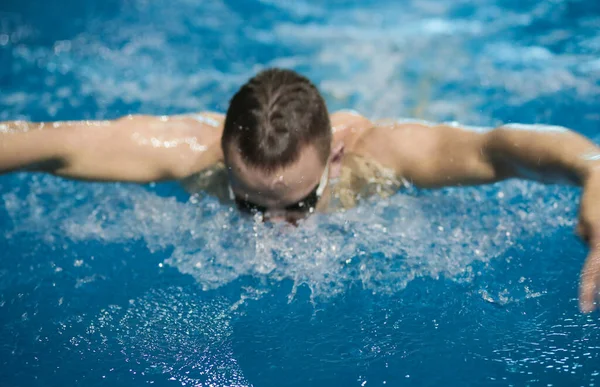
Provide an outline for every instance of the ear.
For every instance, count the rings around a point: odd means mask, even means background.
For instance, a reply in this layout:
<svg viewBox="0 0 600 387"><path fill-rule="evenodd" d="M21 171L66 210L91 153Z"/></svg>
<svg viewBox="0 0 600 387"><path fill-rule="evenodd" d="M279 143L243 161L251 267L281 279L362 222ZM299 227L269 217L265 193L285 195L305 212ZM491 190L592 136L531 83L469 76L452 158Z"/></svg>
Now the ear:
<svg viewBox="0 0 600 387"><path fill-rule="evenodd" d="M331 152L329 160L330 166L330 178L337 178L340 176L342 163L345 150L344 142L339 142L334 144Z"/></svg>

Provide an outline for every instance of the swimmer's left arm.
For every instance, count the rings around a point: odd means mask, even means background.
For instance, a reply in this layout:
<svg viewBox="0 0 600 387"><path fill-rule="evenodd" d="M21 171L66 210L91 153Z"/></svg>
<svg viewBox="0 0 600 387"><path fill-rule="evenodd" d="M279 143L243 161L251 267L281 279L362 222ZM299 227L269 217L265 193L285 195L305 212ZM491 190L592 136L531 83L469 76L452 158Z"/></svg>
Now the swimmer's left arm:
<svg viewBox="0 0 600 387"><path fill-rule="evenodd" d="M547 183L565 183L579 185L584 185L590 175L600 173L600 148L585 137L561 127L525 125L509 125L490 130L469 130L454 126L415 124L410 123L387 126L376 126L362 135L358 147L362 153L367 153L385 166L391 167L400 175L420 187L428 188L469 185L491 183L513 177L525 178Z"/></svg>
<svg viewBox="0 0 600 387"><path fill-rule="evenodd" d="M470 130L448 125L403 124L374 128L362 138L363 151L369 154L382 164L392 168L402 177L421 187L457 186L490 183L514 177L531 179L546 183L564 182L584 187L580 209L580 219L578 229L580 235L590 243L591 250L582 273L580 292L580 308L586 312L593 311L600 286L600 148L585 137L562 127L529 125L507 125L491 130Z"/></svg>
<svg viewBox="0 0 600 387"><path fill-rule="evenodd" d="M579 185L583 187L580 205L578 234L590 244L590 251L582 269L579 293L580 309L587 313L596 309L600 286L600 148L585 137L561 127L543 126L510 125L493 130L486 135L484 156L492 166L499 178L514 177L521 177L548 183L563 182Z"/></svg>

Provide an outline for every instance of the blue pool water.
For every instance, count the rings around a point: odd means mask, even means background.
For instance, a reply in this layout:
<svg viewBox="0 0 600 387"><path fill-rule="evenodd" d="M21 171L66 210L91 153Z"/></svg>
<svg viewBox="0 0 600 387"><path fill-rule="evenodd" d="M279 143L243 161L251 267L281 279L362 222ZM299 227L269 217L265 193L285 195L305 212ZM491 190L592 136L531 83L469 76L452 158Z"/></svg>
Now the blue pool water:
<svg viewBox="0 0 600 387"><path fill-rule="evenodd" d="M426 191L410 189L385 200L372 200L348 212L313 218L297 230L253 224L210 196L189 196L175 183L149 185L77 183L39 174L14 174L0 177L0 379L0 386L140 386L437 386L522 385L589 386L600 385L600 322L598 314L583 316L577 310L577 283L586 248L574 235L579 189L512 181L485 187ZM369 117L455 120L472 125L493 125L500 122L547 123L568 126L600 143L600 5L597 1L437 0L294 0L129 0L79 1L3 0L0 6L0 119L62 120L112 118L131 113L168 114L205 110L225 111L229 97L247 78L265 66L285 66L301 71L320 85L331 110L353 107Z"/></svg>

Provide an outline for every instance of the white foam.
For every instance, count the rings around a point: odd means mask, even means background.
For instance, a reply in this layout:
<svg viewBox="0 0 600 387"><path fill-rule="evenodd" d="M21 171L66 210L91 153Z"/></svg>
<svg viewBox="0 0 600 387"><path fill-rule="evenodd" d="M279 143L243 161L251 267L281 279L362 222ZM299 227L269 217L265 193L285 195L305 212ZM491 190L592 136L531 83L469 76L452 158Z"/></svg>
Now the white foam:
<svg viewBox="0 0 600 387"><path fill-rule="evenodd" d="M598 37L586 36L583 42L590 52L556 53L545 48L564 39L564 34L539 36L528 47L512 38L516 29L553 15L556 6L546 1L520 13L499 7L496 1L383 1L331 9L319 1L304 0L299 8L284 0L262 0L288 16L249 27L243 16L224 1L197 2L180 0L165 6L165 1L133 2L112 19L90 25L79 36L51 47L23 45L9 46L17 69L43 69L47 91L24 91L19 88L0 90L0 119L27 118L31 108L44 107L50 115L82 103L82 95L93 99L97 105L94 115L114 117L113 106L130 102L140 112L155 114L197 112L216 106L223 111L234 91L259 69L272 64L298 69L320 84L332 109L353 108L372 118L414 117L428 121L456 121L471 124L470 130L485 130L497 122L490 112L526 104L546 96L565 95L587 101L599 95L600 74L594 72ZM343 214L315 218L295 232L248 223L209 198L181 203L136 186L71 183L47 177L16 177L18 184L3 191L4 204L15 226L5 234L32 232L52 243L92 240L126 244L132 239L142 240L152 251L171 251L164 262L194 277L204 289L217 288L247 275L270 281L292 280L296 287L306 284L318 298L345 291L350 283L358 283L375 291L399 291L416 276L466 276L473 262L493 260L518 238L531 236L526 224L573 225L573 193L555 190L557 208L529 200L550 191L525 183L509 183L501 188L451 190L447 198L434 195L419 201L403 193L383 202L367 204ZM526 205L492 211L510 197L522 197ZM499 189L506 195L491 204L481 199L489 189ZM211 37L218 37L218 50L203 34L190 34L185 26L200 27ZM468 19L449 16L470 5L474 12ZM259 64L247 51L254 43L263 50ZM481 223L467 220L460 214L472 206ZM139 140L155 146L175 146L157 137ZM310 17L310 23L289 22L299 17ZM158 14L163 22L160 29L153 27ZM64 88L66 74L70 87ZM494 91L491 98L483 90Z"/></svg>
<svg viewBox="0 0 600 387"><path fill-rule="evenodd" d="M118 361L128 365L126 369L132 374L151 375L160 374L164 380L168 379L189 386L250 386L243 373L234 355L230 340L233 330L231 323L232 316L228 303L222 299L210 300L198 299L198 294L192 290L178 287L173 287L163 290L152 290L138 298L129 300L129 304L124 307L110 305L93 315L78 316L57 324L60 335L57 340L67 340L66 345L86 356L110 356L113 361ZM101 371L112 372L111 367L107 366Z"/></svg>
<svg viewBox="0 0 600 387"><path fill-rule="evenodd" d="M36 233L50 244L78 243L83 240L97 240L128 245L133 240L142 240L151 251L168 253L164 263L194 277L203 289L216 289L244 277L260 278L267 291L272 282L292 281L294 291L300 286L307 286L315 298L327 298L343 293L354 283L378 293L396 293L417 277L444 277L466 280L472 277L471 266L474 262L492 260L518 242L539 234L556 232L557 228L575 226L573 194L558 189L522 182L513 182L485 189L459 189L419 198L404 194L362 205L348 212L314 216L297 229L282 225L271 226L240 218L237 212L209 197L180 202L173 198L160 197L142 188L132 185L83 184L63 181L56 178L36 176L32 181L23 179L24 185L3 195L4 205L15 226L6 233L9 238L18 233ZM554 206L549 206L543 201L531 201L540 194L549 195L548 190L553 190ZM486 192L502 189L502 194L485 200ZM513 208L502 203L520 201L524 203Z"/></svg>

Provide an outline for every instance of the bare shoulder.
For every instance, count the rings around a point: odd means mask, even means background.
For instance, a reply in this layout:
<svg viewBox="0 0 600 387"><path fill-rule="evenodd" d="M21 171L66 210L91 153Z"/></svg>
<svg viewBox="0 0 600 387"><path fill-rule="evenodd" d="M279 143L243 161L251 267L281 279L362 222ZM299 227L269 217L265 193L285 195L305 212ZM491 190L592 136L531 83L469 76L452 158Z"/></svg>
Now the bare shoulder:
<svg viewBox="0 0 600 387"><path fill-rule="evenodd" d="M179 116L175 116L182 118L192 119L202 124L213 128L217 130L222 130L224 123L225 119L225 115L220 113L212 112L200 112Z"/></svg>
<svg viewBox="0 0 600 387"><path fill-rule="evenodd" d="M223 114L211 112L199 112L187 114L170 116L165 116L161 117L161 120L168 122L170 127L174 128L187 126L188 127L192 127L197 130L200 129L209 133L214 133L220 136L223 130L225 118Z"/></svg>
<svg viewBox="0 0 600 387"><path fill-rule="evenodd" d="M117 120L110 139L120 138L122 144L130 144L131 152L157 155L164 163L171 162L181 166L176 174L178 178L197 173L222 160L222 154L220 146L220 140L223 128L224 117L220 114L208 112L181 115L165 116L137 115L127 116Z"/></svg>
<svg viewBox="0 0 600 387"><path fill-rule="evenodd" d="M368 119L357 112L353 110L341 110L336 112L335 112L330 115L331 124L334 131L341 129L343 127L357 127L372 126L372 122Z"/></svg>
<svg viewBox="0 0 600 387"><path fill-rule="evenodd" d="M166 116L168 115L139 115L137 114L124 116L116 120L118 122L133 125L141 125L155 123L154 127L160 126L163 128L167 128L171 126L177 127L176 123L181 122L198 124L203 127L212 128L216 130L222 130L223 123L225 118L223 114L211 112L199 112L194 113Z"/></svg>
<svg viewBox="0 0 600 387"><path fill-rule="evenodd" d="M414 155L423 152L430 153L429 151L437 145L437 141L436 130L431 126L419 123L376 123L366 130L360 135L351 151L362 156L377 162L382 165L396 170L400 170L404 160L410 160L415 159Z"/></svg>
<svg viewBox="0 0 600 387"><path fill-rule="evenodd" d="M378 122L369 129L363 132L356 142L352 151L362 156L373 160L386 167L394 169L397 173L402 174L417 167L421 169L427 169L444 160L444 156L448 154L445 149L450 146L455 150L461 147L472 149L473 143L481 140L480 132L459 126L421 122Z"/></svg>
<svg viewBox="0 0 600 387"><path fill-rule="evenodd" d="M342 110L331 114L330 119L334 138L334 142L340 142L344 143L347 150L351 151L357 139L361 136L363 132L370 129L374 124L367 118L352 110Z"/></svg>

